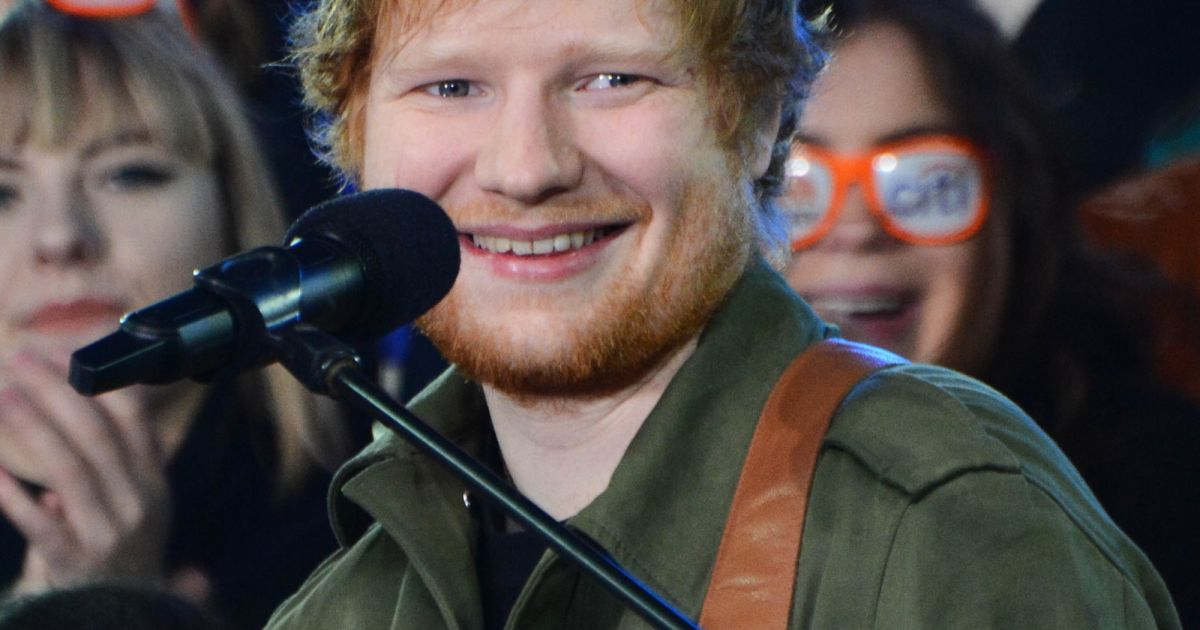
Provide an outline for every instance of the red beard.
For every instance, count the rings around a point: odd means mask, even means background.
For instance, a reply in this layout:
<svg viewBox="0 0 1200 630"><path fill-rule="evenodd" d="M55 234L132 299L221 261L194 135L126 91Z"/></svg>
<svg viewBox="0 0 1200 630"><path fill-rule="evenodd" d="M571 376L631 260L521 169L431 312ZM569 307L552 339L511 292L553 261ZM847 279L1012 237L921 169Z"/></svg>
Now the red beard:
<svg viewBox="0 0 1200 630"><path fill-rule="evenodd" d="M591 304L575 305L577 316L563 316L557 330L531 330L522 322L495 316L497 311L472 300L460 283L439 305L417 321L419 326L445 356L472 378L515 397L602 397L635 384L701 330L747 264L753 241L753 229L746 201L730 193L723 195L712 185L691 187L683 197L682 209L672 219L671 236L663 246L669 249L648 282L637 283L632 260L616 278L584 296ZM650 209L608 199L599 202L548 209L543 216L565 221L571 218L649 217ZM449 211L460 225L464 217L502 217L514 213L508 209L473 206ZM561 302L542 298L539 310L553 313L562 310ZM531 295L532 302L546 296ZM543 212L540 208L520 212Z"/></svg>

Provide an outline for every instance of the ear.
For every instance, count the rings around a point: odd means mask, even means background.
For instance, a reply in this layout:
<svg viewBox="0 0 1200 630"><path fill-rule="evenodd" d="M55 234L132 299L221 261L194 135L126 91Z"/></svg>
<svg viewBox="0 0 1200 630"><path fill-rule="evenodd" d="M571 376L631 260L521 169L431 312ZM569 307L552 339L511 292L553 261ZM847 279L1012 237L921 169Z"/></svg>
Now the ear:
<svg viewBox="0 0 1200 630"><path fill-rule="evenodd" d="M751 168L752 179L757 180L764 176L769 168L774 147L782 123L781 116L781 109L777 106L774 111L768 119L768 124L764 124L755 135L749 148L750 154L747 161Z"/></svg>

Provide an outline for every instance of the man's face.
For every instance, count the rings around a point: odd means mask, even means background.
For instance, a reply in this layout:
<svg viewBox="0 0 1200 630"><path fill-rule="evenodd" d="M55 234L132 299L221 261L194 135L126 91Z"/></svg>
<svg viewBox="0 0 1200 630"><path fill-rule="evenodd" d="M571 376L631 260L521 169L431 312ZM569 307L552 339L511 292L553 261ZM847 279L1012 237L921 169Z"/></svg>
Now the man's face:
<svg viewBox="0 0 1200 630"><path fill-rule="evenodd" d="M733 173L709 122L706 94L694 71L671 54L675 40L674 18L655 2L628 0L491 0L448 9L414 33L381 35L365 99L363 187L403 187L425 193L446 208L460 233L463 266L451 295L419 322L445 355L479 379L516 395L601 394L631 383L695 334L744 267L752 245L743 175Z"/></svg>

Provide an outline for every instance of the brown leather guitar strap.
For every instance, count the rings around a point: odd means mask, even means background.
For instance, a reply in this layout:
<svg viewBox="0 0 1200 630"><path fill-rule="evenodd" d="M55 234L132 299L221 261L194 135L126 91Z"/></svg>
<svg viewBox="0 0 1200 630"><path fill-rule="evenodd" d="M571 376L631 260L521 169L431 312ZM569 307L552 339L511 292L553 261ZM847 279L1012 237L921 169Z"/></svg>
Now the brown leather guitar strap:
<svg viewBox="0 0 1200 630"><path fill-rule="evenodd" d="M860 381L881 368L905 362L902 358L876 348L839 339L828 339L813 345L792 362L771 391L754 434L733 499L700 618L700 627L720 630L737 628L784 629L788 626L793 596L807 500L821 444L832 418L844 398Z"/></svg>

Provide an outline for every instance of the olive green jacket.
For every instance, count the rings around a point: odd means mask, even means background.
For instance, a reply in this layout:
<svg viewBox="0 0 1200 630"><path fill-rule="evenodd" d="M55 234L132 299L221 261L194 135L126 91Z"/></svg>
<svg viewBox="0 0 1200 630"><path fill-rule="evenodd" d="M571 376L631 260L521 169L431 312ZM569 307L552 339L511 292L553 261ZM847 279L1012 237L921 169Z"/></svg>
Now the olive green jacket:
<svg viewBox="0 0 1200 630"><path fill-rule="evenodd" d="M1110 522L1078 475L1048 438L1015 406L978 382L937 367L910 365L886 369L860 385L842 405L824 442L809 501L791 623L794 628L1178 628L1178 622L1164 585L1139 550ZM776 379L805 346L832 333L761 261L744 276L703 333L693 356L683 366L629 447L605 492L569 522L609 550L616 560L692 618L698 617L735 484L759 413ZM465 486L425 456L390 434L374 443L337 473L331 494L332 520L342 546L273 617L270 628L482 628L482 610L473 559L478 532L463 499ZM641 620L575 567L547 551L513 607L509 628L644 628ZM417 413L470 452L478 452L489 416L480 389L451 369L412 406Z"/></svg>

